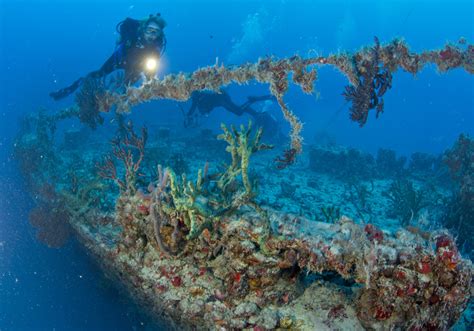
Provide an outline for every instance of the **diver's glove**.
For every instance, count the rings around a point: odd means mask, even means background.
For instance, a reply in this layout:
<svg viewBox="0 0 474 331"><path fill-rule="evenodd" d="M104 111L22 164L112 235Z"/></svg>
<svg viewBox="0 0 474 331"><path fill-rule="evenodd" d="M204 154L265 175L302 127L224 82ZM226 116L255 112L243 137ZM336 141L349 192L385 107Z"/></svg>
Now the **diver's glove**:
<svg viewBox="0 0 474 331"><path fill-rule="evenodd" d="M74 92L81 84L83 80L82 76L72 84L71 85L67 87L54 92L52 92L48 95L56 101L64 98L68 96Z"/></svg>

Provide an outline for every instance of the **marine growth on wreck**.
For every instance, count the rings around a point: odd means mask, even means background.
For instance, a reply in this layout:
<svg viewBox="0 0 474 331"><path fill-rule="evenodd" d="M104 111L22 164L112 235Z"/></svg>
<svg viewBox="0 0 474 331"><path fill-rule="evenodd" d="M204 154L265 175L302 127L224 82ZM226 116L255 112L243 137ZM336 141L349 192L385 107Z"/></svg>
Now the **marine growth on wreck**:
<svg viewBox="0 0 474 331"><path fill-rule="evenodd" d="M217 65L200 68L191 73L179 73L145 80L142 84L117 91L106 84L86 83L76 95L76 103L60 111L40 110L24 118L15 143L15 155L36 204L29 217L39 240L52 247L59 247L73 235L99 263L107 275L124 285L140 306L157 319L165 319L170 328L224 330L446 330L456 324L472 299L472 280L474 269L471 261L474 206L474 141L467 135L461 135L454 145L440 157L416 152L407 161L391 150L380 149L375 156L356 150L332 145L304 147L301 135L303 124L285 102L285 95L292 83L308 94L312 94L321 67L334 66L347 78L348 84L340 96L349 102L349 118L364 127L372 111L383 117L385 96L398 86L391 80L401 70L415 75L427 65L446 75L456 68L474 74L474 45L446 45L439 49L414 53L402 39L384 43L375 38L374 43L354 52L311 57L261 58L258 62L233 66ZM236 127L223 123L218 134L203 129L197 137L171 137L166 128L137 127L124 117L139 104L157 99L186 101L194 91L209 90L216 92L229 84L247 84L251 82L264 84L275 98L290 127L289 142L276 147L266 143L263 130L252 123ZM112 140L99 139L79 147L69 143L71 139L85 139L79 131L58 133L56 127L63 121L77 118L82 124L100 132L103 122L102 114L116 112L116 132ZM304 155L308 160L307 170L297 172L294 167ZM345 206L324 199L327 191L346 202ZM383 228L385 217L398 222L397 230ZM425 218L437 216L442 225L433 229ZM426 178L432 179L430 188L422 183Z"/></svg>

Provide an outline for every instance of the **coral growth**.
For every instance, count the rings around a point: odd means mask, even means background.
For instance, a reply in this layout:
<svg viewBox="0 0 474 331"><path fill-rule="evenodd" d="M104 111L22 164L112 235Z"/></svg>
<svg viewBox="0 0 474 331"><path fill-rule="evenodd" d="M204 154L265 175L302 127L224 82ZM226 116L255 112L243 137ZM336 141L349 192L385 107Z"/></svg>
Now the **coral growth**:
<svg viewBox="0 0 474 331"><path fill-rule="evenodd" d="M205 165L204 170L200 169L195 182L188 180L185 174L182 174L180 182L172 169L167 168L159 180L160 185L154 189L153 198L151 203L150 212L154 226L154 235L159 246L164 249L165 253L177 253L171 247L176 247L180 238L184 238L188 241L198 238L205 230L212 231L218 221L223 218L234 213L243 205L251 206L260 212L260 207L253 201L255 194L255 184L250 182L249 173L249 165L251 154L272 147L260 143L261 129L257 130L255 136L251 139L251 123L247 128L241 127L239 132L232 126L230 130L222 124L223 133L217 138L227 142L228 145L226 149L231 155L232 161L223 172L211 176L215 179L211 182L208 172L209 164ZM163 238L162 231L167 226L172 228L172 235L167 239ZM239 187L243 186L243 190Z"/></svg>
<svg viewBox="0 0 474 331"><path fill-rule="evenodd" d="M390 208L388 211L387 216L391 217L398 218L403 226L409 225L412 220L417 218L421 210L429 204L425 193L420 189L416 189L411 181L405 180L394 180L391 184L389 189L382 194L390 200Z"/></svg>
<svg viewBox="0 0 474 331"><path fill-rule="evenodd" d="M75 95L75 99L78 109L77 116L81 122L87 125L93 129L96 129L98 125L102 125L104 120L99 109L101 103L101 99L104 98L106 91L106 87L103 80L91 77L86 77L82 83L81 88Z"/></svg>
<svg viewBox="0 0 474 331"><path fill-rule="evenodd" d="M468 136L464 135L460 135L452 149L445 152L444 161L448 167L452 178L460 187L460 193L463 199L469 200L473 199L474 189L474 141Z"/></svg>
<svg viewBox="0 0 474 331"><path fill-rule="evenodd" d="M310 149L309 156L309 168L315 172L328 174L345 181L350 181L356 179L368 179L372 178L375 171L375 161L373 156L367 153L364 153L355 149L347 149L339 147L325 147L315 146Z"/></svg>
<svg viewBox="0 0 474 331"><path fill-rule="evenodd" d="M275 165L276 163L276 168L280 170L284 169L290 165L292 165L296 160L297 150L293 148L290 148L285 150L282 156L279 156L274 159Z"/></svg>
<svg viewBox="0 0 474 331"><path fill-rule="evenodd" d="M376 117L378 118L383 111L384 106L383 97L387 90L391 88L392 76L391 72L386 67L380 67L379 61L380 45L379 40L375 36L375 46L368 52L358 54L359 58L353 58L354 63L354 67L357 72L358 84L346 86L343 94L346 100L351 102L350 113L351 120L358 122L361 127L367 122L369 111L376 108Z"/></svg>
<svg viewBox="0 0 474 331"><path fill-rule="evenodd" d="M333 223L340 219L341 215L341 211L339 207L333 205L329 205L331 206L327 206L321 207L321 212L323 216L323 221L327 222L328 223Z"/></svg>
<svg viewBox="0 0 474 331"><path fill-rule="evenodd" d="M115 106L118 112L129 112L133 106L154 99L188 100L194 91L207 89L218 92L220 88L233 83L243 84L253 80L269 84L271 93L276 97L285 118L291 124L291 139L290 150L294 156L302 151L302 140L301 136L302 124L293 112L284 103L283 96L288 90L290 73L292 74L293 82L301 88L304 93L312 93L317 75L316 66L332 65L338 68L348 79L352 86L346 88L345 96L353 103L351 109L351 118L362 126L367 121L368 111L372 108L377 108L378 115L383 109L383 96L391 84L391 74L400 67L404 70L415 74L427 64L435 63L440 71L445 71L460 67L470 73L474 73L474 48L470 44L464 50L448 44L444 49L423 52L419 54L409 52L407 45L400 39L381 46L376 38L374 47L363 49L350 56L346 53L324 57L320 56L305 59L295 56L285 59L264 58L253 64L245 64L234 67L214 66L201 68L188 75L183 73L168 75L161 79L153 79L138 87L129 86L123 94L110 92L100 99L99 109L106 111Z"/></svg>
<svg viewBox="0 0 474 331"><path fill-rule="evenodd" d="M377 172L379 176L384 177L398 177L403 174L404 168L406 161L406 157L400 156L402 157L397 157L396 152L389 149L384 149L382 148L377 151L376 160Z"/></svg>
<svg viewBox="0 0 474 331"><path fill-rule="evenodd" d="M183 154L179 153L174 153L176 154L171 155L169 162L169 166L176 172L180 174L189 172L189 168L188 163L185 158Z"/></svg>
<svg viewBox="0 0 474 331"><path fill-rule="evenodd" d="M416 152L411 155L408 166L408 168L412 173L416 173L422 175L428 175L433 174L434 170L439 166L439 158L433 155L426 153Z"/></svg>
<svg viewBox="0 0 474 331"><path fill-rule="evenodd" d="M464 135L460 135L453 147L445 152L443 160L448 167L452 179L455 185L453 196L446 206L446 211L442 221L444 225L453 230L459 235L458 240L465 245L466 252L470 252L473 248L472 243L472 235L474 228L474 141L468 136Z"/></svg>
<svg viewBox="0 0 474 331"><path fill-rule="evenodd" d="M356 215L363 221L370 222L374 215L371 204L370 205L369 200L372 196L374 189L374 184L372 180L370 189L367 185L357 181L351 181L346 186L346 196L356 211Z"/></svg>
<svg viewBox="0 0 474 331"><path fill-rule="evenodd" d="M398 326L404 329L418 330L427 329L448 329L459 315L459 311L454 307L462 302L465 307L469 295L466 290L472 277L472 266L468 264L460 264L460 258L452 238L441 233L436 241L436 251L416 245L417 250L409 252L406 247L398 253L397 262L393 263L387 261L377 269L373 269L370 281L370 286L362 292L358 300L359 318L365 327L370 328L386 323L393 327Z"/></svg>
<svg viewBox="0 0 474 331"><path fill-rule="evenodd" d="M143 304L156 314L168 316L183 328L230 329L272 329L286 327L305 329L317 329L328 327L359 330L363 327L380 329L420 327L446 329L454 323L464 309L469 297L473 269L471 263L461 257L451 236L443 232L423 235L402 229L395 236L373 224L359 225L344 217L336 222L336 206L331 213L331 223L310 221L302 217L273 211L255 204L255 182L250 178L249 163L252 153L267 147L259 142L260 130L254 135L249 128L223 128L222 137L233 160L216 174L205 164L195 178L178 177L169 169L157 169L158 177L144 194L139 185L133 190L121 190L114 213L71 213L70 223L79 238L93 254L99 257L107 272L119 278ZM85 197L88 190L80 180L76 195ZM337 282L342 282L351 296L344 294ZM323 292L325 304L314 303ZM310 277L319 277L327 280L311 282ZM71 200L66 200L63 205L71 207Z"/></svg>
<svg viewBox="0 0 474 331"><path fill-rule="evenodd" d="M265 311L270 306L279 312L270 324L273 328L293 325L305 329L316 329L310 325L318 311L309 310L306 314L295 308L299 305L310 305L314 300L311 296L311 288L303 289L311 299L306 301L298 288L297 278L310 274L333 273L361 285L351 288L356 293L354 305L359 322L366 328L377 329L397 328L401 329L422 328L448 329L457 319L469 300L473 268L470 262L461 258L452 237L444 233L434 234L429 241L401 229L395 238L386 234L372 224L361 226L344 217L334 224L311 222L311 231L320 235L296 237L269 236L263 245L259 239L259 228L252 224L252 214L230 216L225 223L217 223L213 233L204 230L199 240L193 243L192 250L184 250L178 258L154 255L150 247L146 248L143 262L134 267L134 251L120 251L120 263L114 266L120 269L131 268L140 274L139 280L130 277L134 287L142 287L158 305L171 308L176 300L182 302L179 306L180 314L175 319L187 324L189 316L193 317L192 324L211 329L222 328L257 328L262 325ZM280 215L271 212L269 215L279 233L285 233L296 224L290 224ZM335 305L329 308L323 320L343 318L344 312ZM301 218L299 224L310 224ZM208 302L202 305L193 302Z"/></svg>
<svg viewBox="0 0 474 331"><path fill-rule="evenodd" d="M269 181L265 193L280 194L278 184L312 208L321 211L328 222L319 222L283 211L275 211L262 203L270 194L257 201L257 184L249 168L252 154L271 147L260 142L262 130L252 133L251 126L236 128L223 126L219 138L230 155L231 162L220 167L215 161L205 164L194 177L176 173L176 169L156 167L156 178L147 186L141 175L146 152L154 156L186 144L161 134L161 141L146 149L147 130L135 134L131 124L120 124L118 137L112 141L112 153L99 168L102 177L114 181L121 190L107 190L90 169L104 150L100 143L83 152L54 147L55 125L59 120L80 115L79 107L72 107L52 116L43 116L27 122L17 140L16 153L33 194L41 194L39 205L31 214L32 225L39 227L40 238L55 246L64 242L65 224L98 260L108 274L120 280L140 303L157 316L164 316L180 329L285 329L399 330L448 329L459 319L472 295L473 264L462 257L453 237L444 230L431 232L410 227L397 230L380 228L379 215L384 200L376 197L387 182L372 177L395 177L406 173L405 162L390 151L381 151L376 159L354 150L325 155L343 171L372 179L370 190L362 181L352 178L349 183L334 179L329 186L331 170L327 164L313 160L313 167L327 174L302 174L303 181L288 170L284 182L271 173L263 175L269 166L262 161L254 172ZM464 50L450 45L442 50L412 54L403 42L397 40L385 46L378 44L355 53L312 58L262 59L257 63L228 68L221 66L202 68L190 75L180 74L152 80L139 87L127 87L124 94L106 92L93 106L105 112L115 105L120 112L153 98L187 99L193 91L207 89L216 91L223 85L254 80L269 84L292 128L292 141L284 156L276 160L278 169L292 164L301 149L301 123L282 101L292 79L306 93L312 92L317 66L334 65L347 76L354 89L351 94L353 119L364 124L369 110L382 104L381 98L390 84L391 73L400 68L415 74L427 63L436 63L440 72L460 66L474 74L472 46ZM445 157L456 185L457 210L467 214L452 214L458 229L465 228L472 200L472 141L463 135ZM421 192L409 182L394 182L388 195L406 225L425 205ZM339 197L344 198L344 187L364 224L358 224L341 214L341 205L331 205ZM418 157L413 162L417 169L427 168L428 158ZM155 167L157 159L149 160L147 167ZM365 218L373 206L374 217ZM306 179L313 187L300 185ZM73 164L79 164L78 169L67 169ZM92 111L92 124L98 120ZM50 181L54 187L41 186Z"/></svg>
<svg viewBox="0 0 474 331"><path fill-rule="evenodd" d="M245 188L245 192L250 198L252 195L252 188L248 176L250 156L256 152L263 150L267 150L273 147L270 145L259 143L263 132L261 128L258 129L253 139L250 139L251 128L251 123L249 123L247 130L242 124L239 132L233 127L231 127L231 132L223 123L221 126L223 133L216 138L226 141L228 144L226 151L230 153L232 157L232 163L227 168L219 180L218 185L220 189L225 190L235 177L240 174Z"/></svg>
<svg viewBox="0 0 474 331"><path fill-rule="evenodd" d="M61 116L48 116L46 110L42 109L36 114L30 114L22 119L19 132L15 140L14 146L14 155L20 166L20 170L27 180L30 187L34 190L38 190L50 177L54 177L55 168L60 163L60 159L57 157L54 142L54 137L56 130L56 118L61 118Z"/></svg>
<svg viewBox="0 0 474 331"><path fill-rule="evenodd" d="M39 189L39 193L37 196L37 206L30 212L29 216L30 224L38 230L36 235L39 241L45 244L49 247L58 248L63 246L68 240L71 234L71 230L69 222L72 215L68 209L68 206L64 198L59 195L51 185L45 184Z"/></svg>
<svg viewBox="0 0 474 331"><path fill-rule="evenodd" d="M133 195L136 191L136 184L137 176L141 175L139 171L141 163L143 160L145 151L145 147L148 135L147 130L144 126L141 131L141 136L138 136L134 131L132 122L129 122L125 128L124 135L117 137L111 141L112 147L112 154L105 157L102 163L97 164L100 176L107 179L113 180L121 190ZM121 179L114 161L114 159L120 160L123 164L125 172L125 178Z"/></svg>
<svg viewBox="0 0 474 331"><path fill-rule="evenodd" d="M283 216L267 209L263 214L238 209L244 201L251 206L254 190L251 182L241 173L248 170L248 155L258 150L260 133L250 140L250 130L242 127L240 131L223 127L224 132L220 137L228 143L227 151L232 155L232 163L221 174L209 174L207 167L199 171L195 181L190 181L183 175L180 182L170 169L157 171L160 175L151 196L130 201L129 210L140 210L142 203L153 208L140 213L118 214L132 224L146 224L148 214L153 222L153 229L146 225L143 231L147 239L143 239L143 234L132 235L134 245L117 250L121 261L135 261L138 266L124 262L115 267L142 270L140 281L132 280L135 285L152 283L150 295L159 297L160 305L171 306L176 298L190 303L179 305L185 316L193 316L193 323L212 328L216 326L228 328L259 328L263 320L263 307L273 306L280 310L298 304L303 296L297 286L297 279L308 274L336 273L349 282L357 282L355 305L358 321L366 328L380 329L389 328L431 328L446 329L456 321L468 302L473 269L469 261L462 259L452 238L444 232L423 236L412 231L400 230L395 238L372 224L358 225L344 217L334 222L340 211L335 207L324 209L329 223L312 222L296 217L290 222ZM272 327L298 325L304 328L309 319L296 321L293 317L284 314L271 323ZM332 325L349 313L336 305L328 308L324 321ZM209 303L205 306L196 305L193 301L202 299ZM266 217L272 222L271 226L263 226L261 220ZM146 244L151 238L156 241L158 247ZM311 230L305 232L298 228L304 224ZM152 277L143 270L155 270ZM240 173L241 181L235 182ZM276 230L267 233L269 227Z"/></svg>

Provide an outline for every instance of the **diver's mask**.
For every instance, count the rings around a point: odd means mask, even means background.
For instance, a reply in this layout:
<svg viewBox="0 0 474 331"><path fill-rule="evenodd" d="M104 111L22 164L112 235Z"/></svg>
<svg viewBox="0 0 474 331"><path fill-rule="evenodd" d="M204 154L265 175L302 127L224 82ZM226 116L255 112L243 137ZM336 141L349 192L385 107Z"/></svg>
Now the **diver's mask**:
<svg viewBox="0 0 474 331"><path fill-rule="evenodd" d="M144 40L148 43L151 43L157 40L161 35L161 29L156 23L152 22L150 22L145 28L143 32L143 36Z"/></svg>

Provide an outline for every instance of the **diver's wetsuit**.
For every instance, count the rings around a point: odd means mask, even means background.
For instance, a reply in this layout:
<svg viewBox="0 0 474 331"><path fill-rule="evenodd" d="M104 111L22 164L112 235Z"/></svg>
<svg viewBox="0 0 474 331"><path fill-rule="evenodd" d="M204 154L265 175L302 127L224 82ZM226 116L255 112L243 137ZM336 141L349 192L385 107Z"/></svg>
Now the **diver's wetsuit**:
<svg viewBox="0 0 474 331"><path fill-rule="evenodd" d="M257 97L248 97L248 101L242 105L238 105L233 102L230 97L224 90L219 93L202 91L197 91L192 93L191 97L192 103L190 109L186 115L191 118L197 109L202 114L209 114L214 108L222 107L238 116L240 116L246 113L254 117L258 116L260 114L249 106L257 101L273 100L274 96L268 95Z"/></svg>
<svg viewBox="0 0 474 331"><path fill-rule="evenodd" d="M143 46L138 42L128 47L123 43L119 44L114 52L102 66L99 70L94 71L90 73L85 77L81 77L69 86L55 92L50 93L50 95L53 99L58 100L67 96L74 92L82 83L85 78L99 78L104 77L114 71L122 68L125 72L125 83L127 84L136 82L140 78L140 74L145 66L145 61L150 57L160 58L163 50L163 40L158 38L156 44Z"/></svg>
<svg viewBox="0 0 474 331"><path fill-rule="evenodd" d="M223 89L219 93L204 91L194 91L191 96L192 103L190 108L185 117L185 128L194 125L196 111L203 115L208 115L216 108L221 107L229 111L238 116L245 114L248 114L253 117L257 125L263 127L267 133L275 136L280 135L277 121L267 112L259 112L250 107L252 104L260 101L271 100L275 100L274 96L270 95L258 96L250 96L245 104L239 105L235 104L227 93Z"/></svg>
<svg viewBox="0 0 474 331"><path fill-rule="evenodd" d="M126 48L123 43L118 46L116 50L103 65L99 70L91 72L88 76L95 78L103 77L118 69L124 69L125 73L125 83L132 83L138 80L142 71L145 66L146 60L151 57L158 58L161 56L161 46L151 46L149 45L141 47L135 46Z"/></svg>
<svg viewBox="0 0 474 331"><path fill-rule="evenodd" d="M227 93L223 91L220 93L208 92L204 92L198 91L193 93L191 97L192 103L189 111L187 116L192 116L197 109L201 114L206 115L212 112L213 109L220 107L222 107L240 117L246 111L251 115L255 115L256 112L252 109L248 107L244 108L235 104Z"/></svg>

